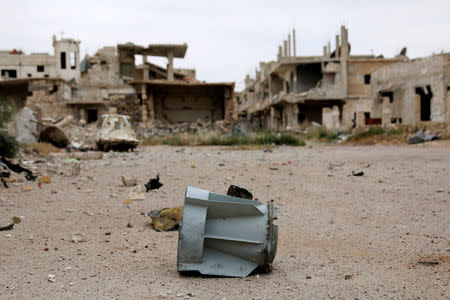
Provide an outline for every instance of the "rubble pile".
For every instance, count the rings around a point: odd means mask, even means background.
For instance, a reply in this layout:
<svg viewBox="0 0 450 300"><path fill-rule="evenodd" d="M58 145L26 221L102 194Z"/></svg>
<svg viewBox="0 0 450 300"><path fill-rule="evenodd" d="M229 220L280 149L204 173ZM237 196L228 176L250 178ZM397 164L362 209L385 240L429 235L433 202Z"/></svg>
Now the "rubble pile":
<svg viewBox="0 0 450 300"><path fill-rule="evenodd" d="M205 122L199 119L195 122L172 123L168 123L157 120L154 121L150 128L138 128L137 133L140 138L147 138L153 136L166 136L174 134L185 133L196 133L200 134L213 131L223 133L229 133L232 131L234 123L224 120L213 122L209 121Z"/></svg>

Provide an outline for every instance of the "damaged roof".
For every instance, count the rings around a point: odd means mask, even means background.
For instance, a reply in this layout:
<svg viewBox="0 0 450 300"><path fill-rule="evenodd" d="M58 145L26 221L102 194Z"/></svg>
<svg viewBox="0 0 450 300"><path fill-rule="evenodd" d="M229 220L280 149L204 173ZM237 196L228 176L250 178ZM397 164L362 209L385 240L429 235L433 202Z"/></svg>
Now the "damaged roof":
<svg viewBox="0 0 450 300"><path fill-rule="evenodd" d="M156 56L167 57L170 51L173 51L173 56L176 58L184 58L188 47L186 43L182 44L151 44L147 47L136 45L132 43L125 44L120 44L117 46L119 51L122 50L132 52L135 54L151 56Z"/></svg>

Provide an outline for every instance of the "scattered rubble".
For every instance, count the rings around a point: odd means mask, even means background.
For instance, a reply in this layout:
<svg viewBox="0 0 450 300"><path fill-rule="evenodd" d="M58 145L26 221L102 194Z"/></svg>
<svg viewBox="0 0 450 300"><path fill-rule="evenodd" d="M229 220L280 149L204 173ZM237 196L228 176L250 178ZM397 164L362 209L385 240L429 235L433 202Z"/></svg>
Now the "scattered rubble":
<svg viewBox="0 0 450 300"><path fill-rule="evenodd" d="M160 182L160 178L158 173L156 177L157 178L153 178L148 181L149 182L145 184L145 187L147 192L154 189L158 189L164 185L161 183Z"/></svg>
<svg viewBox="0 0 450 300"><path fill-rule="evenodd" d="M123 185L126 187L136 186L137 185L137 181L136 177L129 175L125 175L127 174L121 176L121 177Z"/></svg>
<svg viewBox="0 0 450 300"><path fill-rule="evenodd" d="M145 195L143 186L139 185L135 185L137 186L132 186L130 190L129 189L128 199L133 200L131 201L141 200L145 200Z"/></svg>
<svg viewBox="0 0 450 300"><path fill-rule="evenodd" d="M425 130L421 129L420 130L408 138L407 141L408 144L414 144L421 143L426 141L430 141L434 140L439 139L439 137L438 135L428 134L424 133L424 131Z"/></svg>
<svg viewBox="0 0 450 300"><path fill-rule="evenodd" d="M159 210L155 210L148 213L148 214L152 219L153 224L153 228L158 231L166 231L174 229L180 225L181 218L182 214L182 207L178 207L174 208L164 208Z"/></svg>
<svg viewBox="0 0 450 300"><path fill-rule="evenodd" d="M364 174L364 172L362 171L352 171L352 175L355 176L363 176Z"/></svg>

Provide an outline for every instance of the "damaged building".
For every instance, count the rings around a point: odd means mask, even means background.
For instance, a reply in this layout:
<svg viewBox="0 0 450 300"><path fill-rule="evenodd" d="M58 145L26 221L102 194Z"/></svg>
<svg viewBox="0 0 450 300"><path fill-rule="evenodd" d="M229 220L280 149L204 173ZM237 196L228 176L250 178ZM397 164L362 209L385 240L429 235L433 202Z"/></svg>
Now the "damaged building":
<svg viewBox="0 0 450 300"><path fill-rule="evenodd" d="M208 124L216 122L231 124L237 119L237 100L234 94L234 83L209 83L197 81L195 69L182 69L174 67L174 58L184 58L188 47L187 44L152 44L146 47L136 45L130 43L100 48L93 56L86 55L80 62L79 41L64 38L58 41L54 35L53 40L54 55L39 53L25 54L18 50L0 51L0 98L6 98L13 102L17 113L24 107L31 108L38 119L58 120L69 114L82 124L97 122L102 114L113 111L130 116L133 124L145 128L151 128L155 123L166 124L195 123ZM147 58L152 56L165 57L169 61L166 67L149 62ZM143 63L137 66L134 59L141 54Z"/></svg>
<svg viewBox="0 0 450 300"><path fill-rule="evenodd" d="M189 69L175 69L173 65L174 58L185 58L187 44L175 45L151 45L144 47L131 44L118 45L120 72L122 77L130 79L129 84L135 88L140 102L143 122L184 123L200 122L206 124L224 120L230 123L237 118L237 101L234 96L234 83L208 83L197 81L195 77L195 70ZM168 61L167 68L163 68L148 62L147 56L167 57ZM135 55L142 55L143 64L137 67L134 60Z"/></svg>
<svg viewBox="0 0 450 300"><path fill-rule="evenodd" d="M404 61L377 69L372 74L371 92L372 106L372 113L375 118L379 119L384 126L388 126L392 124L403 124L412 126L423 125L427 125L435 123L450 123L450 53L434 54L429 57Z"/></svg>
<svg viewBox="0 0 450 300"><path fill-rule="evenodd" d="M445 116L448 80L448 56L444 55L422 60L409 60L406 56L406 48L394 58L371 55L352 55L346 27L342 25L340 35L336 35L334 50L329 43L324 46L322 56L296 56L295 30L279 47L277 61L261 62L254 80L247 76L245 89L239 95L239 115L253 129L267 129L279 131L300 129L313 122L328 129L349 129L389 123L399 123L416 124L411 121L420 109L410 103L421 101L427 103L425 99L431 95L427 86L431 86L430 80L424 80L424 77L435 78L434 82L436 93L434 102L430 102L432 113L421 118L433 120L443 120ZM383 112L391 111L387 121L382 121ZM388 100L389 104L382 106L386 98L392 99L394 93L397 100ZM426 114L427 106L422 105ZM409 85L414 86L405 91Z"/></svg>

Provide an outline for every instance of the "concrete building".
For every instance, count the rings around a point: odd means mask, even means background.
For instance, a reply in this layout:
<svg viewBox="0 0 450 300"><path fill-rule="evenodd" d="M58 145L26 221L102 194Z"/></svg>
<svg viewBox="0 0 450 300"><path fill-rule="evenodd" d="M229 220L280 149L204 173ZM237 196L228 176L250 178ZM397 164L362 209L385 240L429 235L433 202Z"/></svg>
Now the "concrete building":
<svg viewBox="0 0 450 300"><path fill-rule="evenodd" d="M384 126L388 126L394 124L402 124L414 126L429 125L437 123L445 123L450 124L450 53L443 53L424 58L410 60L379 68L372 73L371 88L371 109L373 117L379 119Z"/></svg>
<svg viewBox="0 0 450 300"><path fill-rule="evenodd" d="M68 81L77 82L80 76L79 49L80 42L73 39L62 39L58 40L53 35L53 42L54 54L50 55L47 53L32 53L28 55L15 49L8 51L0 51L0 72L1 76L0 80L34 78L59 78Z"/></svg>
<svg viewBox="0 0 450 300"><path fill-rule="evenodd" d="M278 131L300 129L303 125L313 122L320 124L328 129L351 128L359 125L363 126L371 122L371 109L372 105L370 89L371 73L380 67L393 64L402 61L403 57L388 59L371 55L351 55L347 28L341 26L341 35L336 35L336 43L333 51L329 42L324 48L321 56L296 56L296 44L295 31L284 41L283 46L279 46L277 60L265 63L260 63L260 70L256 72L255 80L246 77L246 87L239 95L239 114L254 128L264 128Z"/></svg>

